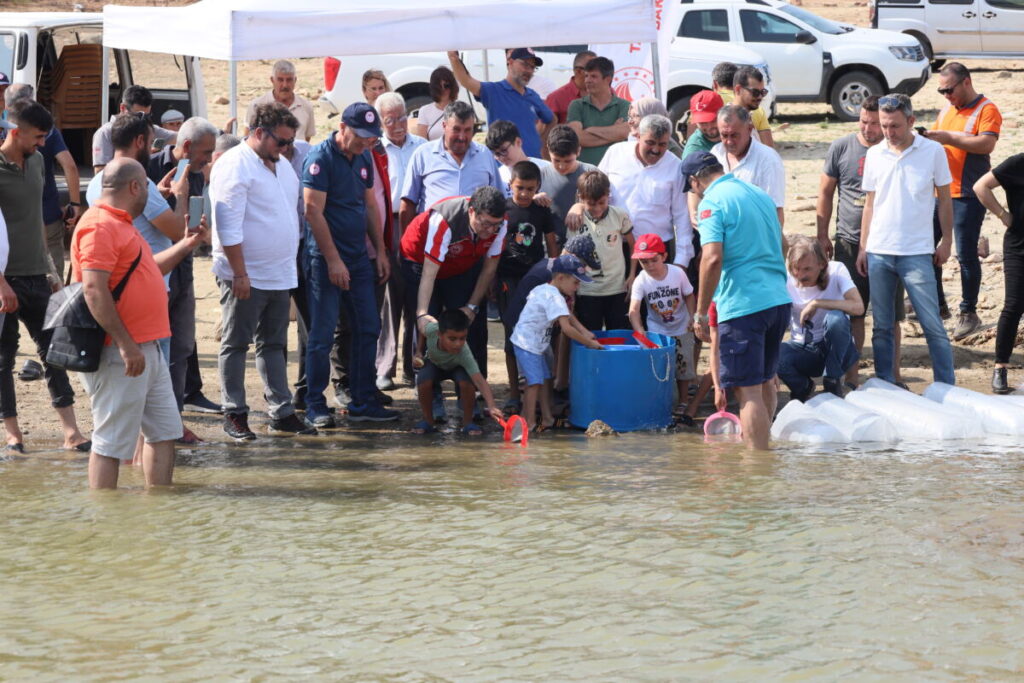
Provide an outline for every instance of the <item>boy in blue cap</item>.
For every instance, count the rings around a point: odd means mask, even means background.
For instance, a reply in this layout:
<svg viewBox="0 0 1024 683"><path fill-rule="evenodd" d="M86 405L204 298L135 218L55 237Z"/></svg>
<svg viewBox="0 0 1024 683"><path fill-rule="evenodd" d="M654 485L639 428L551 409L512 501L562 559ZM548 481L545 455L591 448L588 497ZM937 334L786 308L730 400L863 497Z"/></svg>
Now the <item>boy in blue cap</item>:
<svg viewBox="0 0 1024 683"><path fill-rule="evenodd" d="M571 314L566 300L574 296L581 282L592 282L582 261L569 254L562 254L551 263L552 278L550 283L537 286L530 293L512 333L511 340L520 371L526 376L526 387L522 414L531 430L536 427L536 408L539 397L542 419L537 431L544 431L554 424L551 403L551 337L556 325L565 336L593 349L604 348Z"/></svg>

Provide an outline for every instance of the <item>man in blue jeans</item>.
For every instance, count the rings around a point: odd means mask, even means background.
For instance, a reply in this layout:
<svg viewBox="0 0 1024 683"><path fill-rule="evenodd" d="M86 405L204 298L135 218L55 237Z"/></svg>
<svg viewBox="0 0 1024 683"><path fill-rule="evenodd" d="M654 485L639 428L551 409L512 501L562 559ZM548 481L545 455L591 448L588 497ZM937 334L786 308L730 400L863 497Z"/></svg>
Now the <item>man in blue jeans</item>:
<svg viewBox="0 0 1024 683"><path fill-rule="evenodd" d="M330 368L329 355L342 307L350 323L352 338L349 378L352 401L348 407L349 421L385 421L397 419L399 412L384 408L377 400L375 361L377 341L381 327L375 294L375 280L385 281L389 274L389 260L386 254L373 187L373 162L369 150L382 133L378 113L367 103L355 103L346 108L337 132L311 150L305 162L303 179L306 219L311 237L307 237L307 295L310 319L306 356L307 392L306 422L318 428L335 426L323 394L328 383ZM377 252L376 270L371 264L365 245L368 234Z"/></svg>
<svg viewBox="0 0 1024 683"><path fill-rule="evenodd" d="M776 376L782 339L789 321L791 305L782 250L782 233L774 201L762 190L725 172L718 159L709 152L693 152L682 161L683 192L694 192L702 197L697 212L702 251L697 312L694 319L694 333L709 343L709 309L713 298L718 311L719 365L721 386L733 389L739 401L743 437L749 448L768 449L771 423L777 403Z"/></svg>
<svg viewBox="0 0 1024 683"><path fill-rule="evenodd" d="M885 142L869 149L865 158L862 187L867 193L862 221L861 246L857 261L858 271L869 279L874 320L872 341L876 377L893 383L893 362L894 290L901 280L924 330L933 366L934 381L955 384L952 349L940 316L934 265L941 265L950 257L953 213L950 191L951 175L944 150L940 144L914 133L913 105L907 95L893 94L879 98L879 115ZM933 244L932 216L937 206L942 236L938 245Z"/></svg>

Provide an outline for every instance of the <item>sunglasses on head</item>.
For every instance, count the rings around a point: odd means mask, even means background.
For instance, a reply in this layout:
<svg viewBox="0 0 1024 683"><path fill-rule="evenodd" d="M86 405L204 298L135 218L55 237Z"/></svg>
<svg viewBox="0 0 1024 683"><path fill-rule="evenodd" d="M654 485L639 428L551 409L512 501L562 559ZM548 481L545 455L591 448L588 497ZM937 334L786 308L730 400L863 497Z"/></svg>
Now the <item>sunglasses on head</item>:
<svg viewBox="0 0 1024 683"><path fill-rule="evenodd" d="M763 88L761 89L756 88L752 88L745 86L740 86L749 92L756 97L760 97L762 98L767 96L769 92L768 90Z"/></svg>
<svg viewBox="0 0 1024 683"><path fill-rule="evenodd" d="M878 102L880 107L902 108L902 104L901 100L895 96L884 96L879 98Z"/></svg>

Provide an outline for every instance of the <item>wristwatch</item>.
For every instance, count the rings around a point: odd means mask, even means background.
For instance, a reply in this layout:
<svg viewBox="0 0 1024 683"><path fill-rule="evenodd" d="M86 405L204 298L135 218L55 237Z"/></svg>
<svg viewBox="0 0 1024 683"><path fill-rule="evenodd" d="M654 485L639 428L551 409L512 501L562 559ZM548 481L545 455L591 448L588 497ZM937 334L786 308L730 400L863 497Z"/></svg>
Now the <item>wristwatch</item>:
<svg viewBox="0 0 1024 683"><path fill-rule="evenodd" d="M467 308L475 314L479 312L479 306L475 304L466 304L466 308Z"/></svg>
<svg viewBox="0 0 1024 683"><path fill-rule="evenodd" d="M707 325L709 322L709 314L701 314L697 313L694 317L696 323L703 325Z"/></svg>

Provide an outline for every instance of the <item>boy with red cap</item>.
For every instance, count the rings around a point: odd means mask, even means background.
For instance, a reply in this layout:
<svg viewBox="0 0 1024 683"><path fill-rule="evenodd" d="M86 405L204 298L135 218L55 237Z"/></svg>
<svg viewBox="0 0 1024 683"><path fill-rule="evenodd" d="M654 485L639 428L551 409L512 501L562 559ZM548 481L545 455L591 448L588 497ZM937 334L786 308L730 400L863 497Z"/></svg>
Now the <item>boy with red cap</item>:
<svg viewBox="0 0 1024 683"><path fill-rule="evenodd" d="M696 378L693 368L693 347L692 318L696 305L693 288L684 270L680 267L665 263L666 249L662 239L657 234L643 234L636 239L632 259L639 261L642 269L633 282L628 317L635 332L645 333L641 317L641 305L647 304L647 328L650 332L671 337L675 340L676 376L679 400L686 398L689 382Z"/></svg>

